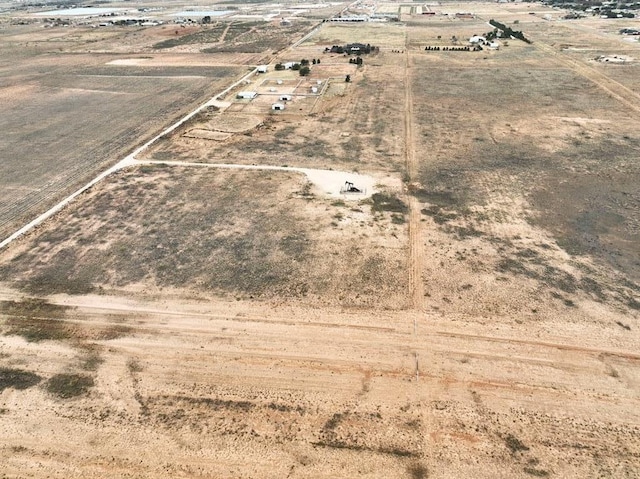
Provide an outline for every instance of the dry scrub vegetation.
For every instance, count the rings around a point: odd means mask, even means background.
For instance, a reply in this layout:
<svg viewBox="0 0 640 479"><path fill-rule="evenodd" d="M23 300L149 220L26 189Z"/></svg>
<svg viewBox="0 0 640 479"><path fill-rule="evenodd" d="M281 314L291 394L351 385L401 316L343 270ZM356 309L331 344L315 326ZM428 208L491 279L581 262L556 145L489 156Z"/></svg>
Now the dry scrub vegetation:
<svg viewBox="0 0 640 479"><path fill-rule="evenodd" d="M313 195L303 175L278 172L233 171L175 167L144 166L116 174L105 184L65 211L65 222L42 230L0 266L0 274L31 294L69 293L78 294L124 288L134 284L155 288L170 287L218 294L224 297L301 300L315 304L337 303L347 306L376 305L397 308L404 306L404 248L400 239L404 228L386 205L333 202Z"/></svg>
<svg viewBox="0 0 640 479"><path fill-rule="evenodd" d="M317 33L277 61L322 56L309 81L331 79L321 98L296 99L275 116L264 97L208 109L145 152L145 160L280 165L354 171L403 184L402 188L382 187L367 200L327 198L300 174L290 171L214 169L203 165L138 165L109 176L53 218L0 253L0 438L0 461L9 476L112 477L305 477L427 478L636 477L640 476L639 336L640 270L637 253L640 219L637 116L610 95L590 69L586 53L563 53L562 44L588 44L600 52L620 44L603 34L599 22L546 22L541 14L558 12L540 5L464 3L437 6L452 13L477 8L482 17L467 19L402 15L404 23L321 26ZM208 27L146 31L137 45L174 55L208 48L213 62L243 64L245 51L261 60L291 41L278 26L242 21ZM534 44L511 41L496 52L427 52L424 47L487 31L486 17L511 23L517 18ZM382 47L358 69L343 56L322 53L325 46L362 40ZM92 65L97 75L112 71L136 77L157 71L143 64L130 68ZM174 72L197 74L199 67L184 65ZM95 45L104 47L114 40L107 35Z"/></svg>

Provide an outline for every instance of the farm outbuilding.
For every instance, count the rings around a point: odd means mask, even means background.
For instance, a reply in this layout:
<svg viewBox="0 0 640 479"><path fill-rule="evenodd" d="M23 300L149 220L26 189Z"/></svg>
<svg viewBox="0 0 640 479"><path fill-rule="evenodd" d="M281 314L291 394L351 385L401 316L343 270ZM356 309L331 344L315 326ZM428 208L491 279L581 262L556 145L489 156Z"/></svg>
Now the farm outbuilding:
<svg viewBox="0 0 640 479"><path fill-rule="evenodd" d="M257 92L249 91L242 91L237 93L236 98L241 99L252 99L256 97L257 96Z"/></svg>
<svg viewBox="0 0 640 479"><path fill-rule="evenodd" d="M282 101L290 101L294 98L292 97L294 96L286 94L284 95L280 95L279 100Z"/></svg>
<svg viewBox="0 0 640 479"><path fill-rule="evenodd" d="M267 73L268 69L268 65L259 65L257 68L257 72L260 73Z"/></svg>
<svg viewBox="0 0 640 479"><path fill-rule="evenodd" d="M281 103L274 103L271 108L274 110L281 111L285 109L285 105Z"/></svg>

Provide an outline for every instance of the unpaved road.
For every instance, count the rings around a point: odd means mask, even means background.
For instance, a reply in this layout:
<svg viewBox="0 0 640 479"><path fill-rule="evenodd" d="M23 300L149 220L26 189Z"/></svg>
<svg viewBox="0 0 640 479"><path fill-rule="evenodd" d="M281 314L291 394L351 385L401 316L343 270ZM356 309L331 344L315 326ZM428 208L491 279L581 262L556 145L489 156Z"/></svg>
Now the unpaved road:
<svg viewBox="0 0 640 479"><path fill-rule="evenodd" d="M521 340L520 326L510 326L497 317L494 333L473 318L427 315L416 312L356 313L327 310L302 310L286 306L265 308L245 302L183 302L169 297L150 303L115 297L58 297L51 301L71 308L64 320L81 338L105 327L117 328L125 317L130 328L111 339L97 340L90 352L100 358L93 389L87 398L54 402L40 385L24 391L6 391L2 394L3 472L9 475L40 476L41 469L56 477L164 477L168 474L195 477L416 477L414 471L430 471L428 477L528 477L523 468L543 470L559 477L591 477L609 466L623 477L633 467L640 429L640 404L635 394L638 356L635 349L602 348L600 326L582 328L578 339L572 326L540 323L526 328L535 340ZM88 354L74 343L26 343L16 336L0 337L1 350L29 360L29 368L45 379L66 363L70 367ZM14 298L16 292L3 289L0 298ZM416 376L416 357L421 368Z"/></svg>

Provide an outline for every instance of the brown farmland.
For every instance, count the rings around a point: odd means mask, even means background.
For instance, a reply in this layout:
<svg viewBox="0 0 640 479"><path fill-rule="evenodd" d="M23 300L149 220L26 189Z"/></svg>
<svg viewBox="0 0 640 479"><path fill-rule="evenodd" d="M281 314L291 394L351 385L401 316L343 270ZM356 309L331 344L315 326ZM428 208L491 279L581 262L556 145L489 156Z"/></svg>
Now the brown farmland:
<svg viewBox="0 0 640 479"><path fill-rule="evenodd" d="M232 55L255 55L278 62L320 59L306 79L289 70L256 75L137 157L140 161L109 176L53 217L0 252L0 471L7 477L435 478L636 477L640 474L640 166L640 97L636 97L637 62L606 66L592 57L619 53L640 59L640 44L620 40L616 20L559 21L559 11L534 4L459 3L435 7L436 16L419 15L404 5L399 23L323 24L297 47L273 49L300 39L310 24L284 36L261 51L256 47L269 29L253 25L228 46L188 39L158 54L163 29L142 29L134 44L154 59L147 64L112 65L81 55L74 68L96 72L81 88L96 90L106 71L141 71L164 58L171 72L207 77L213 95L245 72L228 66ZM375 194L331 196L308 176L283 166L367 174L376 180ZM490 17L515 27L534 42L502 39L499 50L455 51L470 35L487 33ZM358 67L341 54L323 53L325 47L354 41L381 47ZM153 110L132 111L125 118L145 131L168 124L167 106L156 102ZM197 104L193 81L170 93L172 106L188 95ZM60 74L38 79L38 83L82 81L61 68ZM291 95L283 112L270 109L282 94ZM150 91L136 79L117 88ZM239 90L259 92L254 100L236 98ZM39 186L24 172L24 188ZM228 30L212 24L211 38ZM205 48L217 66L206 68ZM379 4L381 11L392 11L398 4ZM230 163L256 169L219 168ZM122 138L122 152L135 147ZM190 25L181 36L201 31ZM455 17L470 10L476 17Z"/></svg>

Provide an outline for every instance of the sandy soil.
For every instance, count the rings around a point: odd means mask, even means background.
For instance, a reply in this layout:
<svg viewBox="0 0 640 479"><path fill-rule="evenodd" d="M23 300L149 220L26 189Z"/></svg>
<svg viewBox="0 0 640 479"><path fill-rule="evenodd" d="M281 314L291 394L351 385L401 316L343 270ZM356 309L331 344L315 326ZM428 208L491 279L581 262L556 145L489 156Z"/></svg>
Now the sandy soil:
<svg viewBox="0 0 640 479"><path fill-rule="evenodd" d="M621 45L611 24L592 20L570 24L543 20L542 15L559 11L532 4L449 3L433 19L404 12L402 24L328 25L276 59L321 58L310 77L327 85L318 98L297 97L282 114L270 112L270 101L237 101L234 92L139 155L143 162L120 170L88 190L66 208L0 252L0 470L5 477L410 478L638 477L640 473L640 266L637 261L640 204L637 117L634 66L613 72L590 61L593 51L608 51ZM486 31L488 18L520 23L534 43L515 42L492 52L427 52L423 46ZM340 55L323 54L324 46L361 40L382 47L358 69ZM331 194L350 178L369 195L349 201ZM157 29L145 34L144 47L171 35ZM277 77L271 72L237 88L256 88ZM191 130L229 133L226 138L188 137ZM440 14L472 10L477 17L463 20ZM131 52L116 68L140 68ZM245 28L249 50L263 33ZM565 49L567 45L593 48L592 52ZM180 65L181 46L169 54Z"/></svg>

